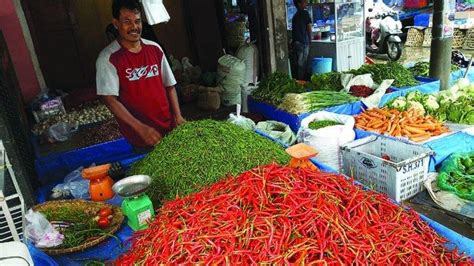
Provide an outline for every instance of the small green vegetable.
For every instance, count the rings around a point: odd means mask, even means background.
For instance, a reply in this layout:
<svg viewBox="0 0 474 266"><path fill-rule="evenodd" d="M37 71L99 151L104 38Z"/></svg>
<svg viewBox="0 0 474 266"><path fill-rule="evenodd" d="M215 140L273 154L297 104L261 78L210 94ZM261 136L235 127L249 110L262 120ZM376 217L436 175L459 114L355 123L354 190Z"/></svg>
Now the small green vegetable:
<svg viewBox="0 0 474 266"><path fill-rule="evenodd" d="M340 123L335 121L329 120L321 120L319 121L314 121L309 124L309 128L315 130L331 126L339 125L343 125Z"/></svg>

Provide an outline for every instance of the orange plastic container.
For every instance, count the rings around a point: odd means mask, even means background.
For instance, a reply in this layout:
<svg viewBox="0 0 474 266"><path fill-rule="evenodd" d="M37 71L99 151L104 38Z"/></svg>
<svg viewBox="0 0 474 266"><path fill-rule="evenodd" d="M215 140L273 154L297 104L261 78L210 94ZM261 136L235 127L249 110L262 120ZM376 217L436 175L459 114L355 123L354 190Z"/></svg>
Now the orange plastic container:
<svg viewBox="0 0 474 266"><path fill-rule="evenodd" d="M286 151L292 158L290 161L289 166L293 168L308 168L314 170L319 170L309 159L317 155L318 154L316 150L307 144L301 143L290 147L286 149Z"/></svg>
<svg viewBox="0 0 474 266"><path fill-rule="evenodd" d="M104 201L110 199L114 197L114 193L112 189L114 182L108 174L112 164L105 164L107 165L102 165L85 169L82 172L83 178L90 180L89 192L92 200L95 201Z"/></svg>

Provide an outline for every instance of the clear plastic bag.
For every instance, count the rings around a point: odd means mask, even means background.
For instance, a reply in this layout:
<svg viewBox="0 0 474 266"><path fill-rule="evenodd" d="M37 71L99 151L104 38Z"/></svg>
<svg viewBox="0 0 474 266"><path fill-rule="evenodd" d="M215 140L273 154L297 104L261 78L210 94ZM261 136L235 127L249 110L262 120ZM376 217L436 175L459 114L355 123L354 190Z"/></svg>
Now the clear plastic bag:
<svg viewBox="0 0 474 266"><path fill-rule="evenodd" d="M67 141L71 136L74 133L78 130L78 123L74 124L63 122L59 122L49 127L48 132L48 136L52 141L59 142Z"/></svg>
<svg viewBox="0 0 474 266"><path fill-rule="evenodd" d="M237 104L237 110L236 115L232 114L229 115L229 117L228 121L233 124L237 125L245 129L251 130L255 130L254 129L256 125L254 121L250 119L240 115L241 108L240 104Z"/></svg>
<svg viewBox="0 0 474 266"><path fill-rule="evenodd" d="M46 248L55 247L61 245L63 241L64 236L54 228L44 216L44 215L38 212L34 212L31 208L25 216L26 222L26 234L27 238L33 242L36 247L41 248Z"/></svg>
<svg viewBox="0 0 474 266"><path fill-rule="evenodd" d="M63 191L66 192L70 192L73 197L77 199L90 199L89 189L89 185L90 181L83 178L81 174L83 167L79 167L79 168L73 171L66 176L63 183L57 185L53 188L53 192Z"/></svg>

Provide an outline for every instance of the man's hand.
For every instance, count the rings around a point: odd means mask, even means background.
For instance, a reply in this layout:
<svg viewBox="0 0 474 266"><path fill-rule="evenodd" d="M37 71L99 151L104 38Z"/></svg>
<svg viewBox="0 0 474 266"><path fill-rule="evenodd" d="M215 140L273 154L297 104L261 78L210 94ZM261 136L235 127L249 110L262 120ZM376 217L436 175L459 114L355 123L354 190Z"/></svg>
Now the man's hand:
<svg viewBox="0 0 474 266"><path fill-rule="evenodd" d="M175 118L176 124L178 126L183 124L187 122L182 116L179 116Z"/></svg>
<svg viewBox="0 0 474 266"><path fill-rule="evenodd" d="M137 131L138 134L145 143L146 145L151 147L155 145L162 139L162 135L157 131L154 128L144 125Z"/></svg>

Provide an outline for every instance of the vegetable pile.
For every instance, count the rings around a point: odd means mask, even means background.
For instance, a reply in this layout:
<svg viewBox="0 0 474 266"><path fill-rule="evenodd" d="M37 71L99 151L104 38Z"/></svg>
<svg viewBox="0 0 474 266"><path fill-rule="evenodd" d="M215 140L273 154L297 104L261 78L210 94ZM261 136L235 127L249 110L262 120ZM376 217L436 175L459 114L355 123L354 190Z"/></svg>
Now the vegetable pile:
<svg viewBox="0 0 474 266"><path fill-rule="evenodd" d="M132 244L131 251L118 259L117 265L199 264L221 264L246 265L250 264L303 265L310 263L325 265L365 265L369 264L386 265L398 265L402 264L427 265L469 263L469 258L458 255L456 251L449 251L442 245L447 241L435 233L415 212L405 210L380 194L365 190L342 176L300 169L270 165L249 171L235 178L228 178L198 193L166 203L148 229L137 233Z"/></svg>
<svg viewBox="0 0 474 266"><path fill-rule="evenodd" d="M343 125L341 123L331 120L322 120L318 121L314 121L309 123L309 128L315 130L331 126L339 125Z"/></svg>
<svg viewBox="0 0 474 266"><path fill-rule="evenodd" d="M341 73L337 72L328 72L330 73L317 74L313 74L311 77L311 85L313 90L318 90L327 91L325 90L334 91L339 91L343 89L342 83L341 80Z"/></svg>
<svg viewBox="0 0 474 266"><path fill-rule="evenodd" d="M442 135L450 130L431 116L424 116L420 111L415 108L411 108L407 111L400 112L396 109L380 108L375 108L366 111L355 117L356 123L356 128L388 135L396 137L406 137L415 142L419 142L424 141L434 136Z"/></svg>
<svg viewBox="0 0 474 266"><path fill-rule="evenodd" d="M448 90L439 93L435 95L424 94L417 91L411 92L405 97L401 96L390 101L387 105L390 108L395 108L401 111L414 107L424 114L425 112L435 117L441 121L447 121L455 123L474 125L474 84L470 85L469 80L465 79L460 79L453 87Z"/></svg>
<svg viewBox="0 0 474 266"><path fill-rule="evenodd" d="M312 91L308 92L299 94L287 94L284 98L282 102L279 106L279 108L293 114L300 114L323 109L326 108L353 102L359 99L345 92L325 91Z"/></svg>
<svg viewBox="0 0 474 266"><path fill-rule="evenodd" d="M64 236L63 242L61 245L53 248L72 248L83 244L90 239L103 235L114 236L109 233L110 221L113 216L113 212L111 208L107 207L100 209L98 213L93 212L90 210L86 210L82 208L67 207L53 208L52 207L41 210L41 212L49 222L53 224Z"/></svg>
<svg viewBox="0 0 474 266"><path fill-rule="evenodd" d="M162 140L148 156L132 166L131 174L142 174L152 176L152 184L146 193L152 197L155 204L164 199L174 199L177 195L182 196L198 191L203 187L215 183L227 175L236 175L262 164L267 164L273 161L284 164L289 161L289 157L281 146L251 131L246 130L230 123L207 120L186 123L174 130Z"/></svg>
<svg viewBox="0 0 474 266"><path fill-rule="evenodd" d="M415 76L429 77L429 73L430 63L428 62L418 62L412 67L408 69L413 73L414 77ZM460 69L457 65L453 64L451 64L451 72L456 71Z"/></svg>
<svg viewBox="0 0 474 266"><path fill-rule="evenodd" d="M356 97L360 97L364 98L368 97L373 94L375 90L367 86L361 85L355 85L350 87L350 94Z"/></svg>
<svg viewBox="0 0 474 266"><path fill-rule="evenodd" d="M307 91L303 86L299 85L296 81L292 79L286 74L275 72L260 82L258 88L252 92L252 97L257 100L271 104L275 106L279 105L284 97L288 93L301 93Z"/></svg>
<svg viewBox="0 0 474 266"><path fill-rule="evenodd" d="M446 160L442 164L438 177L437 181L438 185L442 190L451 191L458 195L460 197L474 202L474 152L470 153L465 153L453 154Z"/></svg>
<svg viewBox="0 0 474 266"><path fill-rule="evenodd" d="M356 70L352 70L347 72L356 75L361 75L370 73L374 82L378 84L381 84L383 80L394 79L393 86L398 87L402 87L419 85L411 72L401 64L394 62L390 62L386 64L382 63L378 64L368 64L363 66Z"/></svg>
<svg viewBox="0 0 474 266"><path fill-rule="evenodd" d="M123 137L119 129L118 121L114 118L108 120L96 127L90 129L84 132L81 139L80 143L80 147L86 147L115 140Z"/></svg>

